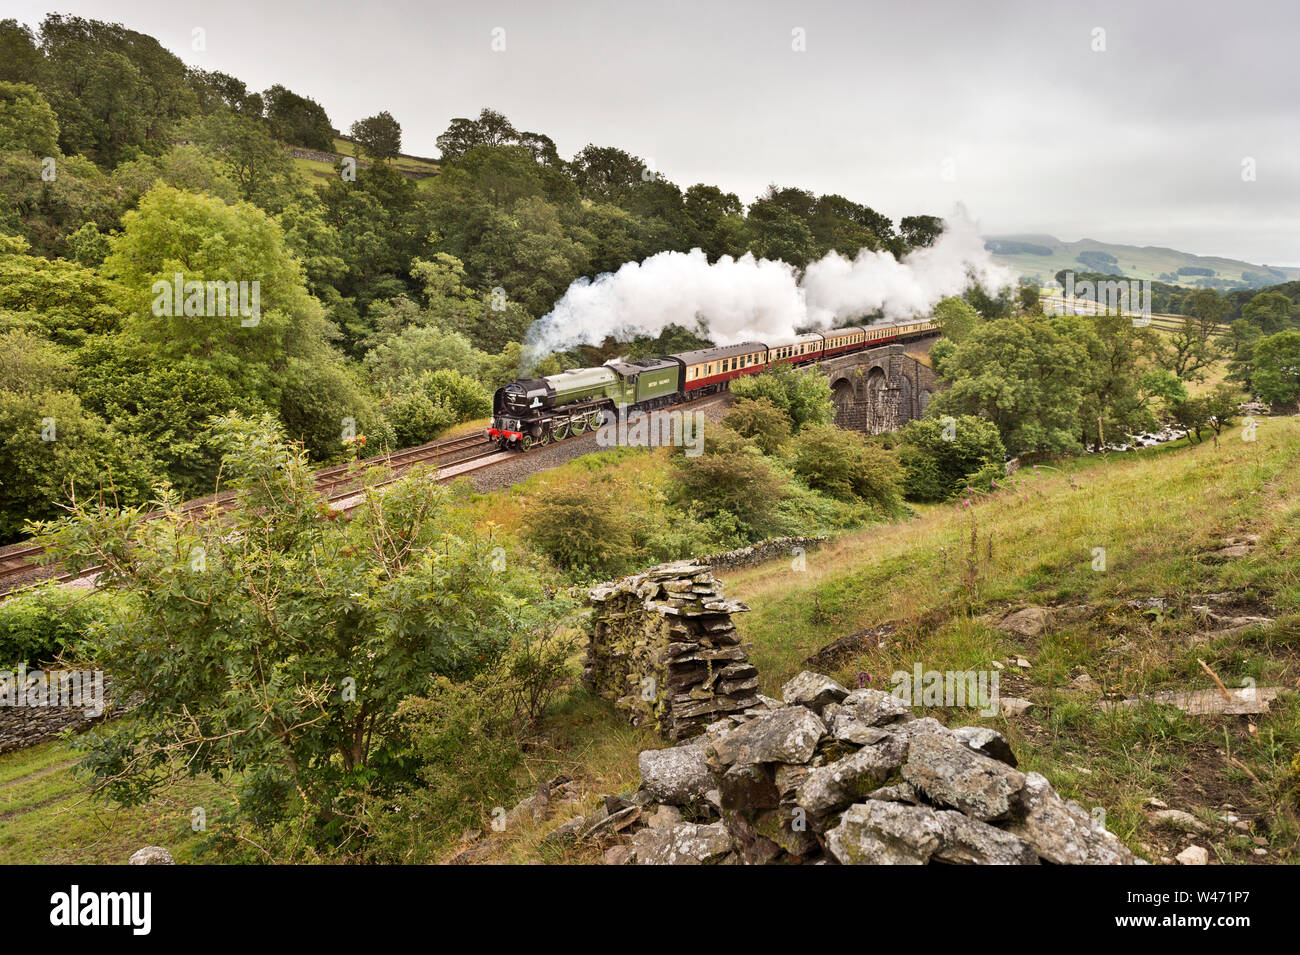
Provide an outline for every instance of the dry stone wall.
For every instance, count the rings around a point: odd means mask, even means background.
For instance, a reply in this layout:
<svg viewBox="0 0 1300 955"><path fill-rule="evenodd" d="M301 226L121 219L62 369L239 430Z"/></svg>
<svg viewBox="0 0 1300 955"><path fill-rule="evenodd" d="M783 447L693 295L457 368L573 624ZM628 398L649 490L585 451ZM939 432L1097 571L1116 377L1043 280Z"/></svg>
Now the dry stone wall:
<svg viewBox="0 0 1300 955"><path fill-rule="evenodd" d="M980 727L948 728L932 717L916 717L906 700L876 689L850 691L827 676L805 670L782 687L782 700L766 698L730 615L749 608L723 597L722 585L705 562L686 560L591 589L592 618L584 681L637 725L651 725L676 746L640 753L641 787L630 800L619 799L595 818L576 817L556 832L572 840L605 843L608 864L1132 864L1141 861L1084 808L1061 797L1042 774L1022 772L1008 742L994 730Z"/></svg>
<svg viewBox="0 0 1300 955"><path fill-rule="evenodd" d="M89 711L89 707L80 705L0 705L0 753L31 747L55 738L68 730L82 732L105 717L108 708L106 702L104 708L98 712ZM109 680L104 680L105 697L110 687Z"/></svg>
<svg viewBox="0 0 1300 955"><path fill-rule="evenodd" d="M669 740L685 740L701 734L708 724L734 714L741 714L759 704L757 671L751 664L730 616L748 609L744 604L723 598L722 586L705 563L687 561L663 565L647 572L593 588L588 594L593 609L583 683L609 701L635 725L651 725Z"/></svg>
<svg viewBox="0 0 1300 955"><path fill-rule="evenodd" d="M828 538L824 536L810 537L790 536L769 539L744 548L712 555L700 559L699 563L705 564L715 570L719 570L756 565L779 557L797 557L826 542Z"/></svg>

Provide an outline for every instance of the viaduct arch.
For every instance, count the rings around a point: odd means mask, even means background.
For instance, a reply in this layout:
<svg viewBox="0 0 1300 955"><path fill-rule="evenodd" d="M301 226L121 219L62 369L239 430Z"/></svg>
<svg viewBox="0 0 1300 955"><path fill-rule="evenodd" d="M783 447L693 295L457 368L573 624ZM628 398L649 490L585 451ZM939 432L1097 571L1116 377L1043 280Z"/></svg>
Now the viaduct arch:
<svg viewBox="0 0 1300 955"><path fill-rule="evenodd" d="M906 422L921 417L932 395L939 387L939 379L932 369L906 353L907 347L901 344L894 344L828 360L819 366L830 380L832 399L836 408L835 422L839 427L863 431L872 434L900 429ZM927 349L933 338L920 343L920 348Z"/></svg>

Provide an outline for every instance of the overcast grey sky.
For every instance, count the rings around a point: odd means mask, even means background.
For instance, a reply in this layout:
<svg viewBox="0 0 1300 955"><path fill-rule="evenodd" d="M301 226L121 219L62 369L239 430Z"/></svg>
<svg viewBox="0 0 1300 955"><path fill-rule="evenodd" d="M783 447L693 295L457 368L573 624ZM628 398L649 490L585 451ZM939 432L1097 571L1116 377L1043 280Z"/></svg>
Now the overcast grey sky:
<svg viewBox="0 0 1300 955"><path fill-rule="evenodd" d="M484 104L504 112L518 128L548 133L566 159L587 143L615 145L652 160L655 168L683 187L701 181L720 185L749 201L770 182L844 194L894 217L923 212L943 215L961 201L987 234L1031 232L1169 247L1275 265L1300 265L1300 5L1293 0L1212 2L941 0L830 2L521 2L197 0L110 0L103 2L0 0L0 11L34 26L51 10L115 21L154 36L189 64L231 73L260 91L277 82L322 102L337 128L386 108L403 124L405 151L436 156L435 138L454 116L474 116ZM191 49L195 27L205 30L206 51ZM493 30L504 30L504 51L493 51ZM1255 163L1255 181L1242 180L1245 160ZM806 49L796 50L794 30L802 30Z"/></svg>

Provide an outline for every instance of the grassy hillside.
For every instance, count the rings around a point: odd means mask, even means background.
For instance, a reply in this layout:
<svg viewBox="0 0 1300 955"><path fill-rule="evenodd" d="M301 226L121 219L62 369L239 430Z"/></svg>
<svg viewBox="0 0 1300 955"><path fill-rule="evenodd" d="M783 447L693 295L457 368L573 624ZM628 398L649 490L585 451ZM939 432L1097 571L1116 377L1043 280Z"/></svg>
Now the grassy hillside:
<svg viewBox="0 0 1300 955"><path fill-rule="evenodd" d="M1174 277L1180 268L1212 269L1212 280L1215 287L1262 287L1300 278L1300 268L1270 267L1228 258L1196 255L1167 248L1151 246L1142 247L1102 242L1087 238L1074 242L1064 242L1049 234L986 236L986 243L991 243L994 260L1024 276L1046 283L1061 269L1116 272L1133 279L1162 280L1191 287L1209 276L1192 274ZM1110 254L1118 261L1108 268L1097 268L1080 261L1078 255L1089 252ZM1017 245L1038 247L1051 253L1043 254L1022 250L1012 252L996 250L1016 249ZM1245 278L1246 273L1253 273L1255 277Z"/></svg>
<svg viewBox="0 0 1300 955"><path fill-rule="evenodd" d="M0 861L9 864L124 864L135 850L147 845L166 845L179 863L190 861L197 839L190 826L193 807L204 807L210 818L217 818L213 803L221 794L220 786L205 779L185 779L148 804L126 810L91 801L83 784L72 772L79 755L68 742L54 742L0 756Z"/></svg>
<svg viewBox="0 0 1300 955"><path fill-rule="evenodd" d="M436 175L439 170L439 165L431 160L405 155L400 155L389 163L396 169L404 174L422 177ZM293 158L292 162L295 168L309 181L332 180L336 173L333 163L303 158ZM334 152L340 156L354 156L358 153L355 144L343 138L335 138L334 143Z"/></svg>
<svg viewBox="0 0 1300 955"><path fill-rule="evenodd" d="M1260 686L1297 687L1300 669L1300 417L1262 421L1254 443L1229 430L1217 446L1174 444L1133 454L1084 457L1021 472L1001 490L963 505L926 508L909 520L845 534L808 557L805 571L782 561L723 574L728 593L752 606L738 621L769 696L828 643L889 623L897 632L817 667L848 684L889 688L890 673L922 663L925 669L989 670L998 661L1002 696L1028 699L1034 706L1022 716L982 718L972 709L926 711L950 725L988 724L1008 736L1024 768L1044 772L1065 795L1106 814L1108 827L1151 862L1171 857L1193 840L1221 862L1274 863L1300 859L1296 756L1300 749L1300 698L1284 693L1263 716L1188 716L1169 706L1104 707L1107 696L1215 688L1201 660L1230 688L1252 678ZM0 757L0 853L14 860L118 861L150 841L190 854L189 809L216 800L218 787L200 783L141 809L113 813L88 805L70 771L71 749L55 744ZM576 689L551 714L519 780L521 796L561 771L580 779L588 796L576 808L476 843L476 859L515 862L599 861L596 848L557 849L542 840L575 811L593 811L600 795L637 787L637 753L664 744L649 732L625 727L603 703ZM475 498L472 506L510 531L521 508L545 483L575 478L595 465L578 460L513 489ZM1002 612L1028 605L1077 607L1076 615L1030 638L1003 633L991 621ZM1205 593L1226 593L1234 612L1272 618L1272 622L1193 644L1213 627L1192 605ZM654 485L666 462L659 453L627 453L604 457L611 479L643 487ZM1194 815L1207 831L1191 834L1158 827L1147 804L1152 798ZM1204 559L1227 536L1257 534L1260 542L1248 556L1226 561ZM1127 602L1148 597L1166 597L1165 609L1146 613ZM1096 547L1106 549L1105 571L1094 570Z"/></svg>
<svg viewBox="0 0 1300 955"><path fill-rule="evenodd" d="M807 664L805 659L839 638L887 623L900 627L882 646L861 650L822 668L846 683L889 688L889 674L921 661L926 669L986 669L1001 661L1001 695L1029 699L1034 707L1021 717L980 718L972 709L933 712L945 723L990 725L1008 736L1024 767L1045 773L1061 791L1090 810L1105 809L1108 827L1152 862L1171 857L1193 840L1221 862L1270 863L1300 858L1294 759L1300 748L1300 698L1285 694L1263 716L1188 716L1167 705L1105 710L1104 695L1215 688L1200 659L1231 688L1253 678L1259 686L1298 686L1300 668L1300 419L1268 419L1252 444L1229 432L1218 447L1174 445L1124 456L1088 457L1021 475L1010 487L966 507L936 506L910 521L847 535L808 557L806 572L795 572L785 560L725 574L728 593L754 608L738 619L769 696ZM634 789L638 783L636 753L664 743L619 724L600 703L578 695L551 721L552 748L535 756L534 778L564 770L585 779L592 794ZM1210 626L1191 609L1194 594L1232 592L1241 611L1275 618L1275 622L1192 647L1189 638ZM595 849L559 852L541 842L546 831L566 820L563 812L545 823L497 837L488 857L508 861L595 861ZM1032 604L1088 605L1083 617L1030 638L1005 635L988 622L990 613ZM1262 541L1251 556L1224 564L1197 559L1227 535L1258 533ZM1208 831L1194 835L1158 827L1146 803L1151 798L1193 814ZM1151 615L1131 608L1126 601L1153 596L1168 597L1168 609ZM1095 547L1106 548L1107 570L1093 571ZM1235 816L1244 829L1219 817Z"/></svg>

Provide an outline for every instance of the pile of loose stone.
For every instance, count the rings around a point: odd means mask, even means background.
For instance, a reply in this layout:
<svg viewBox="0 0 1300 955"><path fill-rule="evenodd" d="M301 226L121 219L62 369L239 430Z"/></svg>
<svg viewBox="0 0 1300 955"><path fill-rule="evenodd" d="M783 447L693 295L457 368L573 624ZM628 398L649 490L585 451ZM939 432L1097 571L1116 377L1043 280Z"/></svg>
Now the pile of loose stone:
<svg viewBox="0 0 1300 955"><path fill-rule="evenodd" d="M685 561L663 565L616 582L599 585L588 593L592 606L591 633L583 675L584 683L627 715L633 725L652 725L670 741L699 737L707 726L729 716L741 714L759 705L757 672L749 661L730 615L749 609L743 603L723 598L721 582L715 578L709 566L699 562Z"/></svg>
<svg viewBox="0 0 1300 955"><path fill-rule="evenodd" d="M948 729L931 717L916 718L901 699L876 689L851 692L826 676L805 671L784 686L781 702L761 697L758 706L710 724L702 736L683 745L640 753L641 788L631 799L609 807L598 819L574 820L568 831L574 838L619 843L606 850L606 862L648 864L837 864L1135 864L1135 856L1083 808L1060 797L1043 775L1020 772L1007 741L994 730L972 727Z"/></svg>

